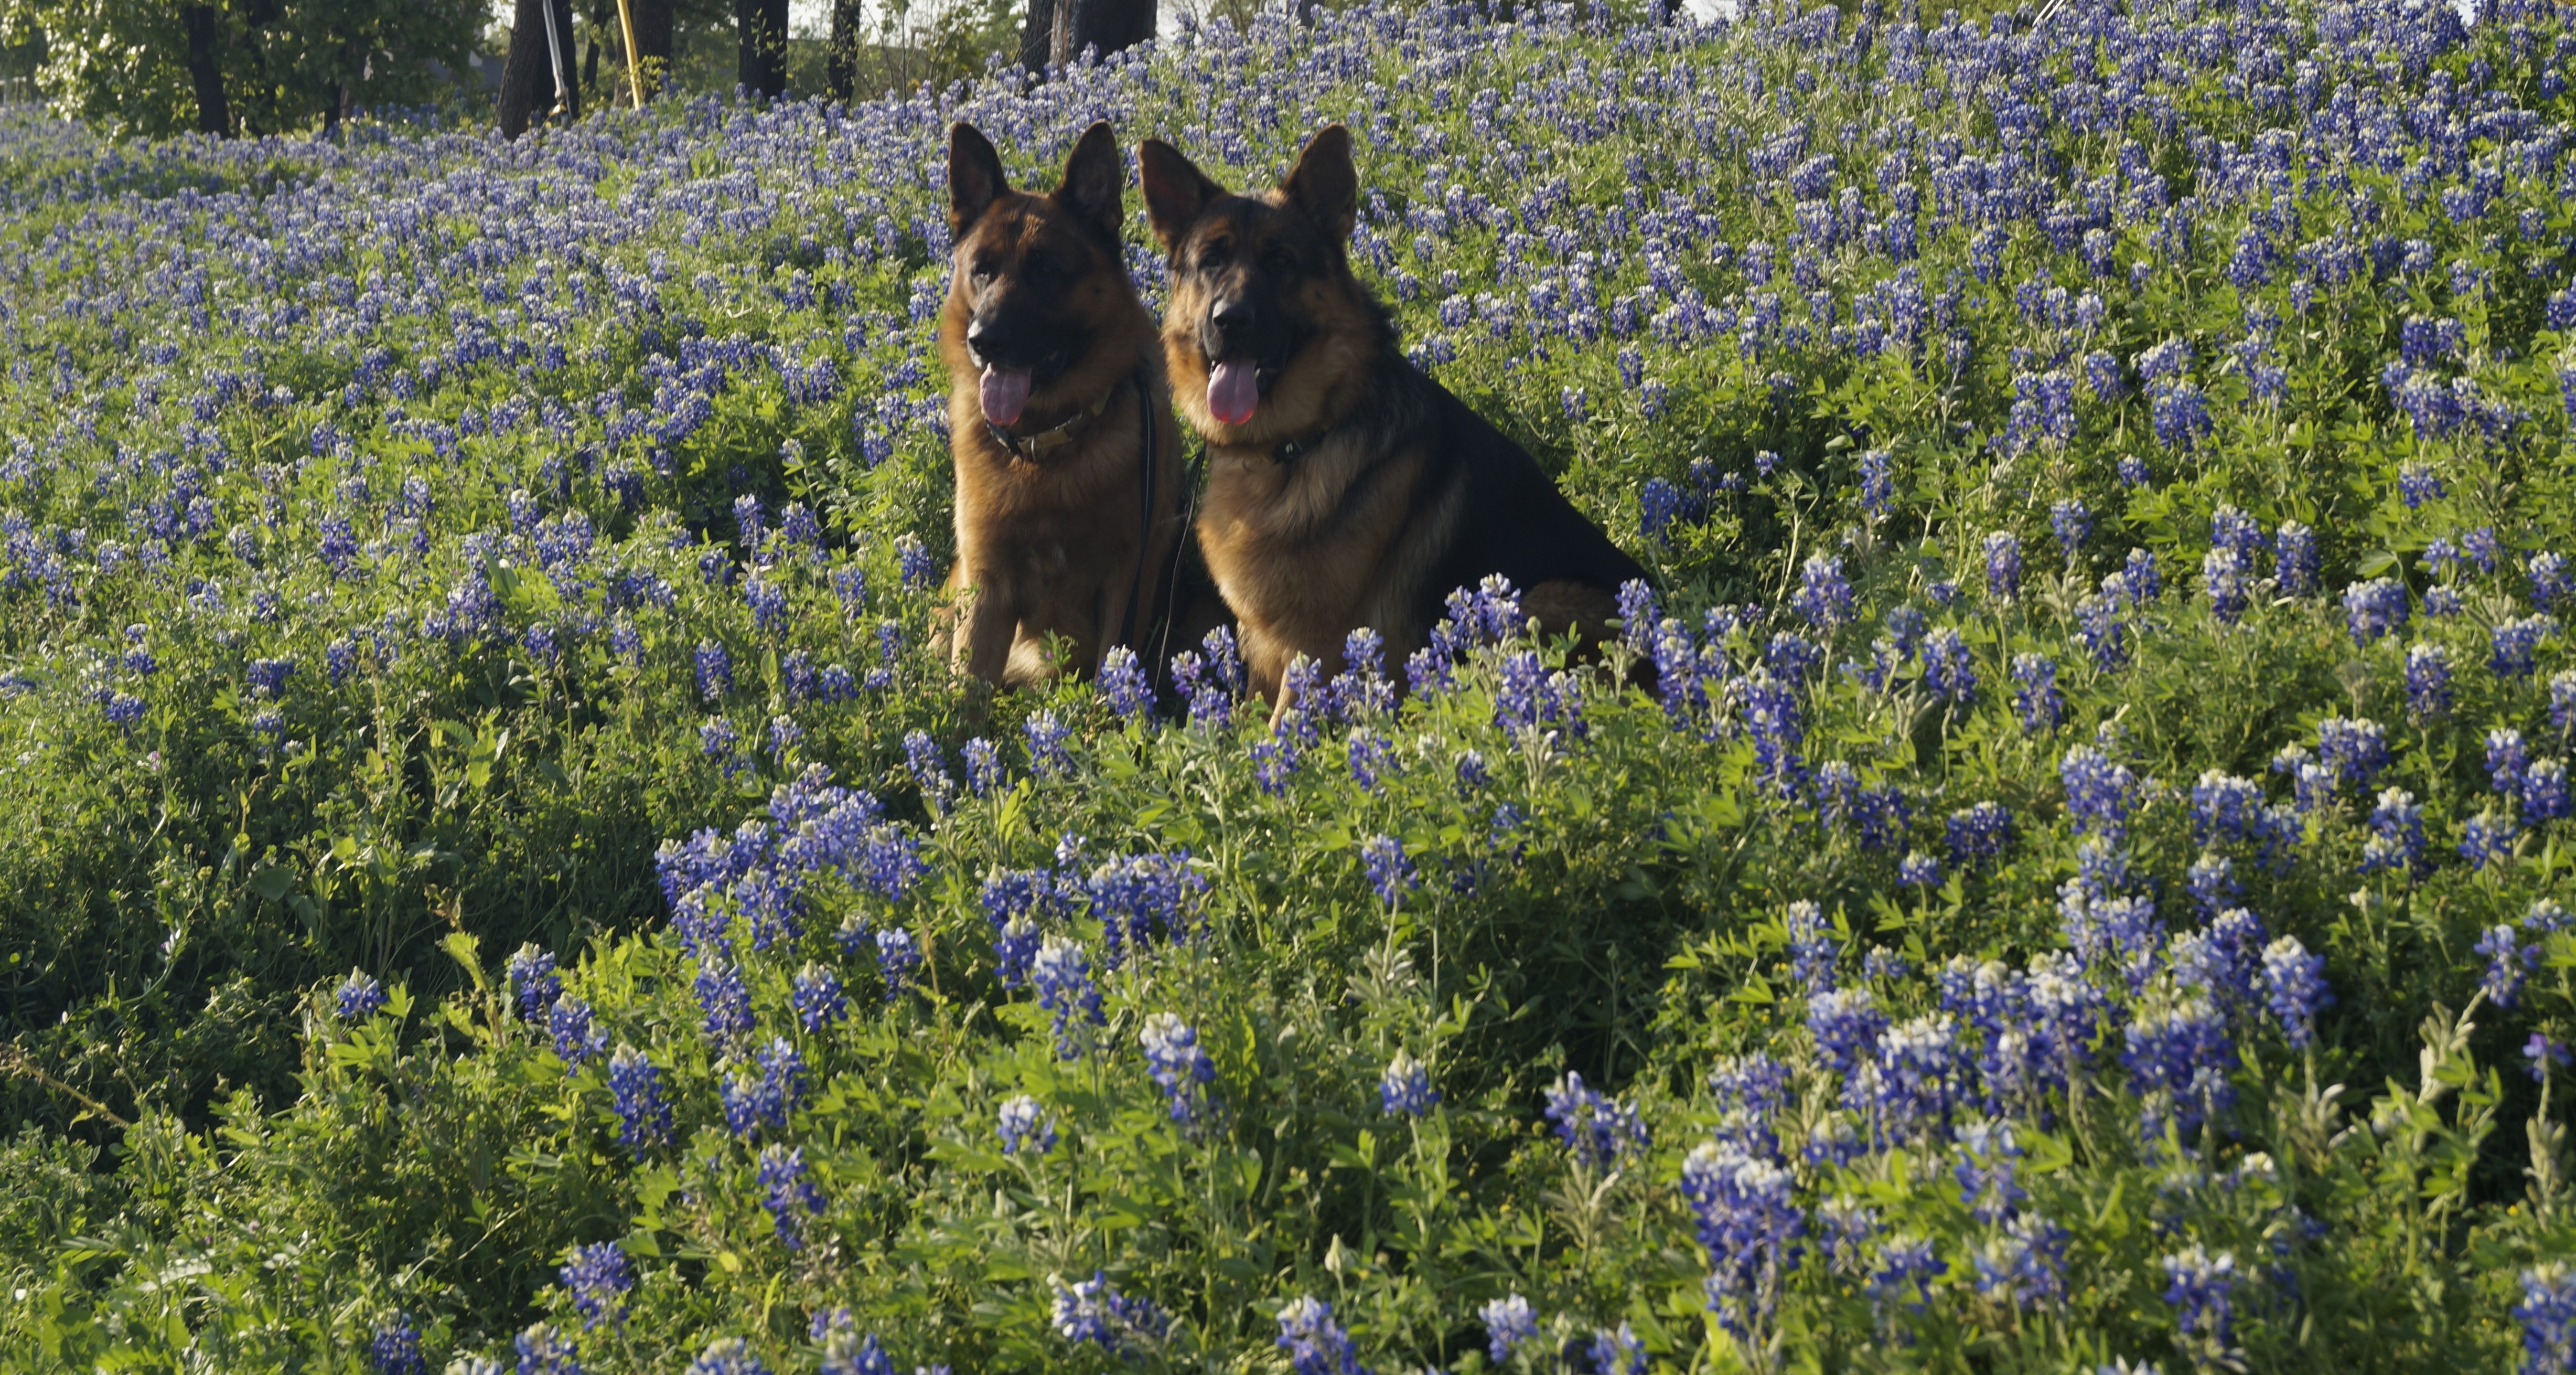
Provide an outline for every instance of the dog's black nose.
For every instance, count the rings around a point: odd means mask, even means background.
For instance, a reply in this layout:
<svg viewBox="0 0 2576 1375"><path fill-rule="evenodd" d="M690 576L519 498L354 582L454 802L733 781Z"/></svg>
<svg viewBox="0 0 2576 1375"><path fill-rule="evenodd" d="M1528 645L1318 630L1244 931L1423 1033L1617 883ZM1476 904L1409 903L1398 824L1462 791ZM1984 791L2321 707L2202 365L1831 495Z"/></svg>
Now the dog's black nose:
<svg viewBox="0 0 2576 1375"><path fill-rule="evenodd" d="M1250 329L1255 322L1255 310L1250 300L1238 298L1233 300L1221 300L1211 309L1210 322L1221 332L1229 334Z"/></svg>
<svg viewBox="0 0 2576 1375"><path fill-rule="evenodd" d="M971 321L966 332L966 341L976 356L987 362L1000 361L1011 354L1015 340L1014 333L994 320L978 318Z"/></svg>

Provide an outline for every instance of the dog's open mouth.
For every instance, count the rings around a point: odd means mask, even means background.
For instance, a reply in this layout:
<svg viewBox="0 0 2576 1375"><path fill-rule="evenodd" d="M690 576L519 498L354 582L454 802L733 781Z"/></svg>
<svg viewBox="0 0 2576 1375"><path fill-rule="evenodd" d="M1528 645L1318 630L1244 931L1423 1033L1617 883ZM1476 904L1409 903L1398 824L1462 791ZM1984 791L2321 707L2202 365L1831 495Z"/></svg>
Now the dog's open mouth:
<svg viewBox="0 0 2576 1375"><path fill-rule="evenodd" d="M980 378L980 400L983 413L988 422L997 426L1008 426L1016 422L1023 412L1032 388L1032 372L1026 368L1008 369L995 365L987 365Z"/></svg>
<svg viewBox="0 0 2576 1375"><path fill-rule="evenodd" d="M1207 402L1211 415L1222 424L1239 425L1249 422L1257 408L1261 394L1281 371L1281 364L1247 357L1211 361L1207 391Z"/></svg>

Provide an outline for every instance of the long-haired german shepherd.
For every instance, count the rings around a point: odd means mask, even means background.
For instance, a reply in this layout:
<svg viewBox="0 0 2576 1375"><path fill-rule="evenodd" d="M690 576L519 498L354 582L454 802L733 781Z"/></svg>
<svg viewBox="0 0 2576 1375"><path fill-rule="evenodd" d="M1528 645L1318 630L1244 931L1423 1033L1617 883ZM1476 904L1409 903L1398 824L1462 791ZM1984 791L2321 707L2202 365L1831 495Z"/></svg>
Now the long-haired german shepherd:
<svg viewBox="0 0 2576 1375"><path fill-rule="evenodd" d="M1125 173L1114 134L1106 121L1093 124L1072 150L1053 194L1013 192L992 143L968 124L953 125L948 149L954 274L941 319L939 342L952 377L950 406L958 556L947 586L965 598L952 643L952 664L990 683L1022 687L1068 667L1049 660L1049 637L1068 641L1072 672L1090 673L1113 644L1139 648L1160 618L1185 520L1183 475L1155 322L1134 289L1121 246Z"/></svg>
<svg viewBox="0 0 2576 1375"><path fill-rule="evenodd" d="M1209 479L1197 530L1208 566L1239 624L1239 641L1256 690L1277 703L1283 673L1300 653L1337 669L1350 630L1377 629L1393 663L1424 643L1448 592L1500 573L1524 591L1523 606L1549 633L1601 638L1615 613L1617 585L1645 573L1565 499L1531 456L1403 358L1387 311L1350 271L1344 247L1354 225L1357 184L1348 131L1336 124L1316 133L1281 186L1260 197L1228 194L1170 145L1150 139L1139 148L1143 186L1154 231L1170 255L1171 291L1162 337L1180 411L1208 442Z"/></svg>

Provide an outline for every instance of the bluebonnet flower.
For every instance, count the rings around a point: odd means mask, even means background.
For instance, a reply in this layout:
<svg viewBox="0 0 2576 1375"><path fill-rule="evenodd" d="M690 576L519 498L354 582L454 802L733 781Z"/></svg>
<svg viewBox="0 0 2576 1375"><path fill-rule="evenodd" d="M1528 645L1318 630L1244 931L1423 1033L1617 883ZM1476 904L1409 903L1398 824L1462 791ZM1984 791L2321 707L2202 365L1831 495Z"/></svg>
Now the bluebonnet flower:
<svg viewBox="0 0 2576 1375"><path fill-rule="evenodd" d="M2037 735L2053 734L2063 717L2064 698L2057 684L2057 667L2053 660L2037 653L2023 652L2013 658L2012 672L2016 685L2014 700L2015 711L2025 733Z"/></svg>
<svg viewBox="0 0 2576 1375"><path fill-rule="evenodd" d="M2255 565L2265 548L2265 540L2260 525L2250 516L2232 505L2222 504L2213 510L2211 521L2211 541L2213 547L2230 549L2239 555L2249 569Z"/></svg>
<svg viewBox="0 0 2576 1375"><path fill-rule="evenodd" d="M1076 1027L1104 1024L1105 1018L1100 1010L1100 986L1092 983L1092 965L1079 944L1053 934L1038 946L1038 955L1030 961L1030 983L1038 989L1038 1005L1056 1017L1056 1055L1069 1061L1082 1055L1083 1039Z"/></svg>
<svg viewBox="0 0 2576 1375"><path fill-rule="evenodd" d="M1400 770L1401 764L1392 741L1383 735L1366 727L1353 727L1346 742L1346 759L1354 780L1363 791L1374 793L1379 790L1385 775Z"/></svg>
<svg viewBox="0 0 2576 1375"><path fill-rule="evenodd" d="M758 1158L757 1181L763 1192L762 1207L771 1214L775 1233L782 1245L791 1251L803 1248L803 1234L806 1218L823 1214L829 1205L820 1188L809 1179L801 1151L774 1144L765 1147Z"/></svg>
<svg viewBox="0 0 2576 1375"><path fill-rule="evenodd" d="M1173 1321L1148 1298L1123 1296L1100 1270L1089 1279L1066 1287L1059 1281L1054 1284L1050 1321L1059 1334L1074 1343L1091 1342L1112 1355L1126 1354L1128 1343L1139 1338L1156 1343L1168 1337Z"/></svg>
<svg viewBox="0 0 2576 1375"><path fill-rule="evenodd" d="M2377 723L2365 718L2328 717L2318 724L2318 756L2323 765L2332 771L2337 784L2367 789L2391 760L2384 733Z"/></svg>
<svg viewBox="0 0 2576 1375"><path fill-rule="evenodd" d="M1928 888L1937 887L1941 884L1943 876L1941 864L1938 858L1918 851L1908 853L1898 866L1897 880L1900 884Z"/></svg>
<svg viewBox="0 0 2576 1375"><path fill-rule="evenodd" d="M548 1024L556 1052L568 1067L575 1067L608 1053L605 1030L596 1026L591 1008L582 999L567 996L558 1000L549 1012Z"/></svg>
<svg viewBox="0 0 2576 1375"><path fill-rule="evenodd" d="M672 1132L672 1109L663 1094L660 1072L643 1053L622 1044L610 1062L608 1081L612 1097L612 1109L620 1122L619 1137L632 1153L640 1157L648 1149L669 1139Z"/></svg>
<svg viewBox="0 0 2576 1375"><path fill-rule="evenodd" d="M1871 449L1860 453L1858 461L1861 479L1860 498L1865 513L1873 520L1885 518L1892 508L1894 491L1891 455L1884 449Z"/></svg>
<svg viewBox="0 0 2576 1375"><path fill-rule="evenodd" d="M2416 461L2401 465L2398 482L2401 498L2410 510L2419 509L2428 502L2439 499L2446 494L2445 483L2426 466Z"/></svg>
<svg viewBox="0 0 2576 1375"><path fill-rule="evenodd" d="M372 1017L386 1005L387 995L378 981L362 972L353 970L336 991L336 1009L341 1020L345 1022L364 1021Z"/></svg>
<svg viewBox="0 0 2576 1375"><path fill-rule="evenodd" d="M1040 1105L1034 1097L1021 1093L1006 1101L999 1110L997 1127L1004 1155L1017 1154L1025 1148L1037 1155L1044 1155L1052 1151L1058 1140L1057 1132L1052 1122L1044 1118Z"/></svg>
<svg viewBox="0 0 2576 1375"><path fill-rule="evenodd" d="M1112 857L1093 870L1082 886L1093 915L1103 922L1107 965L1117 968L1130 950L1147 952L1156 936L1177 942L1190 932L1195 899L1207 889L1207 878L1191 868L1188 851L1171 854L1137 854Z"/></svg>
<svg viewBox="0 0 2576 1375"><path fill-rule="evenodd" d="M1597 1329L1586 1349L1591 1371L1596 1375L1647 1375L1648 1353L1643 1343L1636 1335L1629 1324L1623 1321L1616 1329Z"/></svg>
<svg viewBox="0 0 2576 1375"><path fill-rule="evenodd" d="M1381 1077L1381 1111L1389 1115L1418 1117L1426 1114L1441 1097L1431 1084L1428 1068L1402 1049L1386 1065Z"/></svg>
<svg viewBox="0 0 2576 1375"><path fill-rule="evenodd" d="M2576 1057L2567 1046L2554 1040L2543 1033L2533 1032L2529 1036L2522 1053L2530 1063L2526 1071L2535 1083L2545 1083L2550 1067L2566 1068Z"/></svg>
<svg viewBox="0 0 2576 1375"><path fill-rule="evenodd" d="M297 664L290 658L263 658L251 660L247 670L248 684L254 697L273 698L281 694L286 680L294 674Z"/></svg>
<svg viewBox="0 0 2576 1375"><path fill-rule="evenodd" d="M1820 1057L1838 1073L1851 1074L1863 1056L1876 1046L1880 1034L1888 1026L1886 1015L1878 1009L1875 996L1868 988L1827 989L1809 995L1807 1025Z"/></svg>
<svg viewBox="0 0 2576 1375"><path fill-rule="evenodd" d="M1615 1168L1630 1152L1641 1150L1649 1144L1649 1134L1634 1104L1608 1097L1586 1086L1578 1073L1569 1071L1556 1085L1545 1091L1545 1117L1578 1166L1595 1169Z"/></svg>
<svg viewBox="0 0 2576 1375"><path fill-rule="evenodd" d="M2123 486L2135 488L2147 485L2151 480L2151 471L2146 459L2137 455L2123 455L2117 461L2114 474Z"/></svg>
<svg viewBox="0 0 2576 1375"><path fill-rule="evenodd" d="M1346 1332L1334 1321L1330 1306L1311 1296L1302 1296L1282 1308L1278 1315L1280 1334L1276 1344L1289 1355L1293 1375L1367 1375Z"/></svg>
<svg viewBox="0 0 2576 1375"><path fill-rule="evenodd" d="M2548 684L2550 718L2552 723L2562 734L2576 732L2576 668L2553 674Z"/></svg>
<svg viewBox="0 0 2576 1375"><path fill-rule="evenodd" d="M2067 750L2060 763L2060 779L2066 791L2070 823L2077 834L2102 836L2116 844L2126 838L2129 815L2136 803L2137 781L2128 766L2113 763L2090 745L2076 745Z"/></svg>
<svg viewBox="0 0 2576 1375"><path fill-rule="evenodd" d="M1982 1297L2000 1298L2018 1308L2054 1306L2064 1299L2064 1251L2068 1233L2035 1212L2022 1211L1971 1254L1975 1288Z"/></svg>
<svg viewBox="0 0 2576 1375"><path fill-rule="evenodd" d="M1001 785L1003 772L998 749L990 740L980 736L971 738L960 748L968 787L977 796L987 795Z"/></svg>
<svg viewBox="0 0 2576 1375"><path fill-rule="evenodd" d="M2537 650L2541 641L2558 629L2554 618L2545 614L2501 621L2492 630L2489 666L2496 675L2507 677L2527 677L2535 671Z"/></svg>
<svg viewBox="0 0 2576 1375"><path fill-rule="evenodd" d="M1331 715L1345 722L1365 720L1392 711L1396 698L1394 684L1386 677L1383 669L1384 638L1374 629L1361 628L1347 634L1343 654L1343 670L1331 679L1321 696Z"/></svg>
<svg viewBox="0 0 2576 1375"><path fill-rule="evenodd" d="M2159 1138L2168 1122L2186 1139L2233 1103L2234 1091L2226 1076L2235 1058L2223 1016L2206 997L2188 996L2151 1005L2139 1012L2124 1030L2125 1047L2120 1057L2134 1091L2144 1101L2141 1134L2148 1142Z"/></svg>
<svg viewBox="0 0 2576 1375"><path fill-rule="evenodd" d="M1964 869L1976 867L1982 861L2000 856L2011 841L2013 832L2010 814L2001 804L1990 800L1981 802L1955 812L1948 818L1945 829L1950 863L1955 868Z"/></svg>
<svg viewBox="0 0 2576 1375"><path fill-rule="evenodd" d="M801 1103L808 1084L803 1057L784 1038L774 1038L770 1046L758 1053L759 1076L737 1075L728 1079L721 1088L721 1102L728 1129L737 1136L749 1137L765 1127L773 1131L784 1130L791 1115Z"/></svg>
<svg viewBox="0 0 2576 1375"><path fill-rule="evenodd" d="M1211 1106L1205 1089L1216 1077L1213 1062L1199 1043L1197 1033L1172 1012L1158 1012L1148 1017L1139 1035L1150 1077L1165 1093L1168 1110L1174 1122L1186 1129L1196 1128Z"/></svg>
<svg viewBox="0 0 2576 1375"><path fill-rule="evenodd" d="M1964 707L1971 707L1975 704L1978 681L1971 652L1957 628L1945 626L1931 631L1925 637L1921 651L1925 684L1940 697Z"/></svg>
<svg viewBox="0 0 2576 1375"><path fill-rule="evenodd" d="M1415 887L1418 881L1413 863L1407 856L1402 842L1390 836L1380 835L1370 839L1361 845L1361 855L1372 885L1382 902L1393 908L1405 893Z"/></svg>
<svg viewBox="0 0 2576 1375"><path fill-rule="evenodd" d="M2224 547L2214 547L2204 556L2202 572L2204 588L2210 601L2212 615L2222 623L2232 625L2238 623L2246 610L2252 573L2235 551Z"/></svg>
<svg viewBox="0 0 2576 1375"><path fill-rule="evenodd" d="M2404 587L2392 579L2381 578L2353 584L2346 589L2344 600L2349 630L2356 645L2365 646L2404 627L2408 619L2409 605Z"/></svg>
<svg viewBox="0 0 2576 1375"><path fill-rule="evenodd" d="M2126 595L2133 610L2141 610L2161 596L2163 585L2162 576L2155 555L2148 550L2133 547L2119 575L2121 589Z"/></svg>
<svg viewBox="0 0 2576 1375"><path fill-rule="evenodd" d="M1104 656L1098 679L1098 690L1113 712L1121 718L1136 719L1150 712L1156 703L1149 676L1135 652L1122 646L1110 649Z"/></svg>
<svg viewBox="0 0 2576 1375"><path fill-rule="evenodd" d="M2206 917L2213 917L2234 905L2242 890L2235 879L2233 862L2226 856L2214 853L2204 853L2190 866L2186 876L2187 889ZM2205 778L2216 774L2212 771Z"/></svg>
<svg viewBox="0 0 2576 1375"><path fill-rule="evenodd" d="M2092 658L2098 670L2105 673L2114 672L2127 664L2129 657L2125 625L2118 618L2118 602L2110 596L2089 594L2076 605L2077 636Z"/></svg>
<svg viewBox="0 0 2576 1375"><path fill-rule="evenodd" d="M2483 574L2495 573L2503 550L2492 526L2479 526L2464 532L2461 538L2460 545L2464 555Z"/></svg>
<svg viewBox="0 0 2576 1375"><path fill-rule="evenodd" d="M2419 643L2410 647L2406 659L2404 681L2410 715L2420 721L2436 720L2449 714L2455 698L2448 653L2439 644Z"/></svg>
<svg viewBox="0 0 2576 1375"><path fill-rule="evenodd" d="M749 991L739 966L722 956L710 953L701 959L699 971L693 982L693 988L704 1013L704 1030L708 1036L721 1041L747 1034L755 1024Z"/></svg>
<svg viewBox="0 0 2576 1375"><path fill-rule="evenodd" d="M721 761L731 761L740 743L739 733L726 716L709 717L700 727L701 755Z"/></svg>
<svg viewBox="0 0 2576 1375"><path fill-rule="evenodd" d="M1073 763L1063 744L1071 735L1071 729L1060 722L1053 710L1035 712L1023 722L1023 734L1029 751L1031 772L1038 777L1062 777L1071 775Z"/></svg>
<svg viewBox="0 0 2576 1375"><path fill-rule="evenodd" d="M408 1314L397 1313L391 1321L376 1328L369 1347L370 1360L377 1375L428 1375L428 1368L420 1347L419 1333Z"/></svg>
<svg viewBox="0 0 2576 1375"><path fill-rule="evenodd" d="M902 741L908 771L934 806L941 805L957 785L948 770L938 745L926 731L914 730L907 733Z"/></svg>
<svg viewBox="0 0 2576 1375"><path fill-rule="evenodd" d="M1793 608L1815 628L1828 633L1854 618L1854 592L1844 572L1843 561L1840 556L1812 555L1803 566L1801 587L1793 599Z"/></svg>
<svg viewBox="0 0 2576 1375"><path fill-rule="evenodd" d="M2533 762L2524 772L2519 792L2520 818L2525 826L2534 826L2567 817L2570 812L2570 796L2566 766L2553 758Z"/></svg>
<svg viewBox="0 0 2576 1375"><path fill-rule="evenodd" d="M539 1322L521 1331L515 1339L518 1375L582 1375L576 1343L571 1335L548 1323Z"/></svg>
<svg viewBox="0 0 2576 1375"><path fill-rule="evenodd" d="M2463 837L2456 849L2475 870L2510 859L2517 828L2512 821L2489 811L2472 817L2465 823Z"/></svg>
<svg viewBox="0 0 2576 1375"><path fill-rule="evenodd" d="M2007 1219L2025 1200L2028 1192L2017 1182L2017 1165L2022 1155L2008 1119L1964 1123L1955 1135L1959 1158L1952 1171L1960 1189L1959 1199L1982 1224L1997 1225Z"/></svg>
<svg viewBox="0 0 2576 1375"><path fill-rule="evenodd" d="M1580 687L1570 673L1548 671L1537 652L1517 651L1506 656L1502 665L1502 680L1494 695L1496 725L1508 735L1523 738L1550 727L1564 735L1580 739L1587 733Z"/></svg>
<svg viewBox="0 0 2576 1375"><path fill-rule="evenodd" d="M2274 939L2261 955L2267 991L2267 1004L2281 1025L2290 1047L2303 1050L2311 1044L2315 1017L2320 1010L2333 1004L2334 998L2323 977L2324 959L2310 954L2295 936L2285 935Z"/></svg>
<svg viewBox="0 0 2576 1375"><path fill-rule="evenodd" d="M727 1337L710 1342L687 1368L683 1375L772 1375L772 1371L745 1339L737 1337Z"/></svg>
<svg viewBox="0 0 2576 1375"><path fill-rule="evenodd" d="M2487 733L2485 741L2485 764L2494 792L2510 796L2517 791L2529 762L2528 748L2520 731L2509 728L2493 728Z"/></svg>
<svg viewBox="0 0 2576 1375"><path fill-rule="evenodd" d="M907 588L921 588L929 586L936 577L936 569L926 546L917 536L906 534L897 538L895 542L901 584Z"/></svg>
<svg viewBox="0 0 2576 1375"><path fill-rule="evenodd" d="M636 1283L629 1257L615 1241L575 1246L567 1263L559 1268L559 1281L573 1294L577 1308L583 1315L585 1329L622 1320L625 1310L624 1296Z"/></svg>
<svg viewBox="0 0 2576 1375"><path fill-rule="evenodd" d="M898 927L888 927L875 932L878 967L889 1003L899 1000L921 968L924 958L911 931Z"/></svg>
<svg viewBox="0 0 2576 1375"><path fill-rule="evenodd" d="M2175 1309L2179 1334L2177 1345L2194 1359L2196 1365L2231 1364L2233 1296L2237 1281L2234 1253L2224 1251L2213 1257L2196 1243L2183 1253L2165 1256L2161 1262L2170 1282L2163 1299Z"/></svg>
<svg viewBox="0 0 2576 1375"><path fill-rule="evenodd" d="M2554 552L2544 551L2531 555L2526 567L2533 605L2544 612L2556 610L2560 603L2576 597L2576 563Z"/></svg>
<svg viewBox="0 0 2576 1375"><path fill-rule="evenodd" d="M1524 1346L1536 1346L1541 1340L1537 1317L1529 1302L1517 1292L1503 1298L1490 1301L1479 1310L1479 1317L1488 1331L1488 1356L1497 1366L1508 1362L1515 1351Z"/></svg>
<svg viewBox="0 0 2576 1375"><path fill-rule="evenodd" d="M1790 904L1785 919L1788 948L1791 956L1793 977L1811 993L1834 987L1834 971L1840 950L1840 941L1833 926L1814 901L1800 900Z"/></svg>
<svg viewBox="0 0 2576 1375"><path fill-rule="evenodd" d="M2426 836L2423 827L2423 808L2416 803L2412 793L2392 787L2381 792L2368 822L2374 834L2366 841L2360 866L2364 873L2393 868L2419 875L2425 868Z"/></svg>
<svg viewBox="0 0 2576 1375"><path fill-rule="evenodd" d="M2319 588L2321 558L2317 537L2314 529L2296 521L2285 521L2275 535L2275 581L2281 595L2292 597L2306 596Z"/></svg>
<svg viewBox="0 0 2576 1375"><path fill-rule="evenodd" d="M847 1015L847 1003L842 984L837 974L827 967L809 961L794 977L792 983L792 1000L802 1026L810 1034L819 1033L824 1027L837 1023Z"/></svg>
<svg viewBox="0 0 2576 1375"><path fill-rule="evenodd" d="M1712 1141L1696 1146L1684 1161L1680 1189L1694 1211L1699 1239L1709 1253L1712 1271L1707 1283L1710 1309L1728 1330L1743 1339L1766 1330L1787 1277L1802 1260L1806 1220L1794 1199L1792 1178L1785 1168L1726 1143Z"/></svg>
<svg viewBox="0 0 2576 1375"><path fill-rule="evenodd" d="M1672 531L1688 510L1688 502L1682 491L1664 478L1651 476L1641 486L1639 494L1640 533L1665 547L1670 548Z"/></svg>
<svg viewBox="0 0 2576 1375"><path fill-rule="evenodd" d="M2070 567L2076 563L2082 545L2092 531L2093 517L2089 507L2078 498L2066 498L2053 503L2050 514L2051 529L2060 546L2064 560Z"/></svg>
<svg viewBox="0 0 2576 1375"><path fill-rule="evenodd" d="M2473 950L2489 962L2481 984L2490 1001L2501 1009L2516 1006L2530 970L2537 967L2543 948L2538 944L2524 944L2514 924L2500 923L2485 931Z"/></svg>
<svg viewBox="0 0 2576 1375"><path fill-rule="evenodd" d="M514 993L520 1017L524 1020L535 1021L545 1015L562 995L561 979L557 973L555 957L528 942L510 957L505 966L505 977Z"/></svg>
<svg viewBox="0 0 2576 1375"><path fill-rule="evenodd" d="M2563 1261L2552 1261L2520 1273L2522 1299L2512 1310L2512 1316L2522 1325L2524 1357L2520 1375L2568 1375L2576 1370L2576 1270Z"/></svg>

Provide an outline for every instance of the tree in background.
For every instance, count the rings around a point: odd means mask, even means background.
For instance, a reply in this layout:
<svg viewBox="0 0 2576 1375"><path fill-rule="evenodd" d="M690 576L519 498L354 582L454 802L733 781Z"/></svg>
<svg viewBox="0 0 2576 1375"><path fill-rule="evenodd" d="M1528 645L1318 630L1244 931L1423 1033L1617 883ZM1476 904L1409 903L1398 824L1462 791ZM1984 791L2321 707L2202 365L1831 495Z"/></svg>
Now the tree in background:
<svg viewBox="0 0 2576 1375"><path fill-rule="evenodd" d="M127 135L157 136L193 130L223 135L266 135L334 125L349 112L368 107L427 102L464 71L484 14L479 0L0 0L0 42L42 44L35 85L59 113Z"/></svg>
<svg viewBox="0 0 2576 1375"><path fill-rule="evenodd" d="M559 76L565 92L562 118L578 117L580 93L573 61L573 11L569 0L516 0L499 96L499 125L505 137L516 138L537 118L556 110ZM556 47L548 42L545 8L550 3L561 50L562 71L556 71Z"/></svg>

